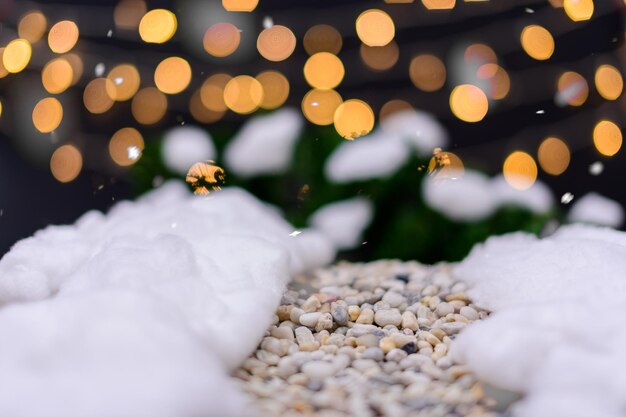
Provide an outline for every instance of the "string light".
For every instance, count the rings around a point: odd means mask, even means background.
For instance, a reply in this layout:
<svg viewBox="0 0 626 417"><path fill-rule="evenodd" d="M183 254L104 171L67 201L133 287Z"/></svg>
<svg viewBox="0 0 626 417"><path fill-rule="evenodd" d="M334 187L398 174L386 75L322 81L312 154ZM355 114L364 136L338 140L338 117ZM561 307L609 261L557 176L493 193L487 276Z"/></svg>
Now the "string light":
<svg viewBox="0 0 626 417"><path fill-rule="evenodd" d="M20 20L18 24L17 31L19 37L25 39L31 43L34 43L40 40L44 35L47 28L47 20L44 14L39 11L31 11L24 15Z"/></svg>
<svg viewBox="0 0 626 417"><path fill-rule="evenodd" d="M207 78L201 87L200 92L200 96L203 106L215 113L222 113L226 111L228 107L226 105L224 101L224 89L226 85L232 78L230 75L218 73Z"/></svg>
<svg viewBox="0 0 626 417"><path fill-rule="evenodd" d="M437 180L461 179L464 175L464 165L460 157L453 153L448 151L442 151L441 148L434 148L433 157L430 159L428 167L428 175Z"/></svg>
<svg viewBox="0 0 626 417"><path fill-rule="evenodd" d="M332 89L339 85L343 79L345 72L343 64L337 56L327 52L322 52L312 55L306 62L304 68L304 75L306 80L313 88L322 89Z"/></svg>
<svg viewBox="0 0 626 417"><path fill-rule="evenodd" d="M79 174L82 168L83 160L81 153L75 146L67 144L61 146L55 150L50 159L50 170L55 179L62 183L67 183L73 181Z"/></svg>
<svg viewBox="0 0 626 417"><path fill-rule="evenodd" d="M541 26L537 25L529 25L524 28L520 36L520 41L525 52L531 57L537 60L546 60L550 58L554 52L555 46L554 39L548 30Z"/></svg>
<svg viewBox="0 0 626 417"><path fill-rule="evenodd" d="M532 156L525 152L519 151L515 151L508 156L504 162L503 167L503 174L506 181L511 187L520 190L525 190L531 187L536 180L538 171L537 166Z"/></svg>
<svg viewBox="0 0 626 417"><path fill-rule="evenodd" d="M601 65L596 70L594 79L597 91L605 100L616 100L622 93L624 84L623 79L618 69L610 65Z"/></svg>
<svg viewBox="0 0 626 417"><path fill-rule="evenodd" d="M274 109L279 107L284 104L288 97L290 88L287 78L279 72L275 71L266 71L257 75L256 78L262 86L264 94L261 102L260 107L264 109Z"/></svg>
<svg viewBox="0 0 626 417"><path fill-rule="evenodd" d="M423 5L428 9L431 10L442 10L451 9L455 7L456 1L457 0L422 0Z"/></svg>
<svg viewBox="0 0 626 417"><path fill-rule="evenodd" d="M240 114L248 114L253 112L258 109L263 99L264 92L261 83L251 76L241 75L233 78L227 83L224 89L224 101L227 107L233 111Z"/></svg>
<svg viewBox="0 0 626 417"><path fill-rule="evenodd" d="M62 92L69 88L74 78L72 65L64 58L57 58L47 63L44 67L41 74L42 83L47 92L53 94L57 94Z"/></svg>
<svg viewBox="0 0 626 417"><path fill-rule="evenodd" d="M137 92L140 86L140 75L136 67L130 64L120 64L111 69L107 77L112 82L106 84L107 89L107 93L112 100L117 101L125 101L131 99Z"/></svg>
<svg viewBox="0 0 626 417"><path fill-rule="evenodd" d="M114 20L116 27L120 29L131 30L138 28L141 18L147 13L147 6L144 0L121 0L116 6L114 10Z"/></svg>
<svg viewBox="0 0 626 417"><path fill-rule="evenodd" d="M205 107L201 99L201 93L199 89L192 94L189 104L189 109L192 116L195 120L201 123L212 123L217 121L221 119L226 111L214 111L209 109Z"/></svg>
<svg viewBox="0 0 626 417"><path fill-rule="evenodd" d="M70 53L62 57L71 65L72 69L72 79L70 85L74 85L78 83L82 76L84 68L83 62L79 55L74 53Z"/></svg>
<svg viewBox="0 0 626 417"><path fill-rule="evenodd" d="M377 71L384 71L389 69L395 65L399 57L399 49L397 43L393 40L385 46L377 47L370 47L364 44L361 44L360 51L360 56L363 62L371 69Z"/></svg>
<svg viewBox="0 0 626 417"><path fill-rule="evenodd" d="M575 72L568 71L562 74L559 78L557 84L557 93L556 100L557 104L562 105L568 104L572 106L581 106L587 100L589 90L587 82L581 75Z"/></svg>
<svg viewBox="0 0 626 417"><path fill-rule="evenodd" d="M486 95L479 87L469 84L463 84L454 88L450 96L449 104L454 115L461 120L472 123L481 121L487 113L488 109L488 100Z"/></svg>
<svg viewBox="0 0 626 417"><path fill-rule="evenodd" d="M208 28L203 37L203 45L206 52L215 57L225 57L234 53L239 46L241 38L240 32L236 26L230 23L221 22L223 23L217 23Z"/></svg>
<svg viewBox="0 0 626 417"><path fill-rule="evenodd" d="M169 57L160 62L155 70L154 77L155 84L159 90L167 94L176 94L181 92L188 86L191 81L192 74L190 65L185 59L178 57Z"/></svg>
<svg viewBox="0 0 626 417"><path fill-rule="evenodd" d="M111 158L118 166L128 166L134 164L140 159L144 146L144 141L140 131L130 127L125 127L114 133L109 142L108 150Z"/></svg>
<svg viewBox="0 0 626 417"><path fill-rule="evenodd" d="M566 143L560 139L552 137L548 137L542 141L538 149L538 159L540 167L547 173L553 175L559 175L566 171L570 162L570 150Z"/></svg>
<svg viewBox="0 0 626 417"><path fill-rule="evenodd" d="M296 39L292 31L287 27L279 25L274 25L269 28L263 30L259 35L257 39L257 48L260 54L266 59L272 61L282 61L288 58L294 51L296 44Z"/></svg>
<svg viewBox="0 0 626 417"><path fill-rule="evenodd" d="M488 81L489 82L488 89L489 97L495 100L500 100L504 98L508 95L510 88L510 79L507 72L503 68L496 64L489 63L481 66L477 71L477 78Z"/></svg>
<svg viewBox="0 0 626 417"><path fill-rule="evenodd" d="M492 63L496 64L498 62L497 57L495 53L492 48L487 45L483 44L472 44L465 49L464 56L464 60L468 63L472 65L480 66L487 63Z"/></svg>
<svg viewBox="0 0 626 417"><path fill-rule="evenodd" d="M333 120L336 131L345 139L352 140L369 133L374 128L374 114L370 106L364 101L356 99L350 99L339 105L334 114Z"/></svg>
<svg viewBox="0 0 626 417"><path fill-rule="evenodd" d="M227 11L236 12L251 12L256 8L258 4L258 0L222 0L222 4L223 8Z"/></svg>
<svg viewBox="0 0 626 417"><path fill-rule="evenodd" d="M65 20L66 21L61 21L52 26L48 35L48 44L51 50L56 53L65 53L70 51L74 47L78 40L79 36L79 30L77 25L73 21Z"/></svg>
<svg viewBox="0 0 626 417"><path fill-rule="evenodd" d="M334 27L324 24L319 24L308 29L303 38L303 45L307 53L310 55L320 52L327 52L336 55L340 52L343 42L341 35Z"/></svg>
<svg viewBox="0 0 626 417"><path fill-rule="evenodd" d="M3 57L5 48L4 47L0 47L0 79L6 77L9 73L9 72L4 65L3 61Z"/></svg>
<svg viewBox="0 0 626 417"><path fill-rule="evenodd" d="M379 120L382 122L388 117L396 113L404 111L413 110L413 106L406 101L397 99L393 99L385 103L381 108L379 112ZM384 124L382 127L384 128Z"/></svg>
<svg viewBox="0 0 626 417"><path fill-rule="evenodd" d="M159 44L164 43L171 39L174 35L177 29L177 20L175 15L171 11L164 9L154 9L145 14L141 19L139 25L139 33L142 40L148 43L155 43Z"/></svg>
<svg viewBox="0 0 626 417"><path fill-rule="evenodd" d="M588 20L592 17L594 10L594 4L593 0L563 0L563 6L565 11L567 15L574 22Z"/></svg>
<svg viewBox="0 0 626 417"><path fill-rule="evenodd" d="M356 29L358 37L365 45L374 47L387 45L395 37L395 26L390 16L382 10L376 9L369 9L360 14L356 21Z"/></svg>
<svg viewBox="0 0 626 417"><path fill-rule="evenodd" d="M614 122L607 120L603 120L597 123L593 131L593 139L595 147L602 155L609 156L615 155L620 149L622 145L622 134L620 129Z"/></svg>
<svg viewBox="0 0 626 417"><path fill-rule="evenodd" d="M332 124L334 116L336 110L343 101L341 96L334 90L326 90L312 89L304 97L301 104L302 111L304 115L311 123L324 126Z"/></svg>
<svg viewBox="0 0 626 417"><path fill-rule="evenodd" d="M83 102L88 111L94 114L100 114L106 112L113 106L114 102L108 94L107 91L115 87L108 85L113 82L106 78L96 78L89 82L85 88L83 94Z"/></svg>
<svg viewBox="0 0 626 417"><path fill-rule="evenodd" d="M52 132L54 130L60 125L63 117L63 108L60 102L55 98L50 97L40 100L34 107L32 114L32 120L35 127L39 132L46 133Z"/></svg>
<svg viewBox="0 0 626 417"><path fill-rule="evenodd" d="M24 39L19 38L10 42L4 49L2 57L2 62L5 69L10 73L19 73L27 66L31 59L32 51L30 43Z"/></svg>
<svg viewBox="0 0 626 417"><path fill-rule="evenodd" d="M411 60L409 68L409 75L411 80L416 87L427 92L432 92L442 88L446 80L446 68L442 61L434 55L425 54L423 55L418 55Z"/></svg>
<svg viewBox="0 0 626 417"><path fill-rule="evenodd" d="M146 125L151 125L160 121L166 113L168 104L166 95L154 87L146 87L135 94L131 103L131 111L136 121L141 124Z"/></svg>

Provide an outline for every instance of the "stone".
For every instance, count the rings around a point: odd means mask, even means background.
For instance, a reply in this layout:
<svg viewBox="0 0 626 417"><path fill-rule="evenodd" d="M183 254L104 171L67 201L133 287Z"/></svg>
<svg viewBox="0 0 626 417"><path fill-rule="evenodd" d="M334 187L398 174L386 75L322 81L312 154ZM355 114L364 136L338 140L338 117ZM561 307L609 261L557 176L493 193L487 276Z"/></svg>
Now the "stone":
<svg viewBox="0 0 626 417"><path fill-rule="evenodd" d="M407 357L408 353L401 349L396 348L391 350L386 354L386 360L389 361L398 362Z"/></svg>
<svg viewBox="0 0 626 417"><path fill-rule="evenodd" d="M304 310L300 309L301 308L293 307L290 313L290 321L294 323L300 323L299 319L302 314L304 314Z"/></svg>
<svg viewBox="0 0 626 417"><path fill-rule="evenodd" d="M437 305L435 312L441 317L444 317L450 314L454 313L455 310L453 306L446 302L442 302Z"/></svg>
<svg viewBox="0 0 626 417"><path fill-rule="evenodd" d="M312 379L323 379L334 374L335 370L334 366L330 363L325 361L312 361L307 363L303 364L301 368L303 373Z"/></svg>
<svg viewBox="0 0 626 417"><path fill-rule="evenodd" d="M379 345L380 349L386 354L387 353L396 347L394 342L393 341L390 337L385 337L380 340Z"/></svg>
<svg viewBox="0 0 626 417"><path fill-rule="evenodd" d="M315 326L315 331L320 332L323 330L331 330L333 326L333 319L331 314L329 313L325 313L321 314ZM310 313L308 314L312 314L314 313Z"/></svg>
<svg viewBox="0 0 626 417"><path fill-rule="evenodd" d="M311 313L306 313L302 314L299 318L299 323L305 326L313 328L317 325L319 319L322 315L322 313L320 312L309 312Z"/></svg>
<svg viewBox="0 0 626 417"><path fill-rule="evenodd" d="M355 305L350 305L348 308L348 313L350 322L351 321L356 321L358 318L361 312L361 310L359 306Z"/></svg>
<svg viewBox="0 0 626 417"><path fill-rule="evenodd" d="M263 350L258 350L256 353L256 357L261 361L269 365L276 365L280 362L280 357L277 355L273 353Z"/></svg>
<svg viewBox="0 0 626 417"><path fill-rule="evenodd" d="M465 306L460 309L460 314L465 317L469 320L474 321L474 320L478 320L479 318L478 312L473 308L468 306Z"/></svg>
<svg viewBox="0 0 626 417"><path fill-rule="evenodd" d="M364 346L368 348L373 347L377 347L379 343L379 338L372 334L367 334L357 337L357 338L356 342L357 346Z"/></svg>
<svg viewBox="0 0 626 417"><path fill-rule="evenodd" d="M305 312L310 313L308 312L313 312L320 308L322 304L319 299L313 295L312 295L303 303L302 308Z"/></svg>
<svg viewBox="0 0 626 417"><path fill-rule="evenodd" d="M295 332L296 340L299 346L301 351L313 351L318 349L320 345L315 339L311 331L306 327L302 326L297 328Z"/></svg>
<svg viewBox="0 0 626 417"><path fill-rule="evenodd" d="M342 300L331 303L331 314L333 319L337 324L342 326L348 324L348 305Z"/></svg>
<svg viewBox="0 0 626 417"><path fill-rule="evenodd" d="M369 308L364 308L361 312L356 322L356 323L363 324L372 324L374 320L374 312L373 310Z"/></svg>
<svg viewBox="0 0 626 417"><path fill-rule="evenodd" d="M383 350L377 347L369 347L361 354L361 358L364 359L369 359L379 362L377 361L381 361L384 359L384 355Z"/></svg>
<svg viewBox="0 0 626 417"><path fill-rule="evenodd" d="M293 331L290 327L286 326L278 326L280 327L273 328L271 331L271 335L276 338L281 339L283 339L292 341L296 338Z"/></svg>
<svg viewBox="0 0 626 417"><path fill-rule="evenodd" d="M276 375L284 379L286 379L292 375L296 374L298 371L298 364L294 361L292 357L284 357L280 359L280 360L277 366Z"/></svg>
<svg viewBox="0 0 626 417"><path fill-rule="evenodd" d="M413 331L418 331L419 327L415 314L409 311L406 311L402 314L401 323L402 328L409 329Z"/></svg>
<svg viewBox="0 0 626 417"><path fill-rule="evenodd" d="M375 317L375 321L378 325L383 327L387 325L392 325L397 326L401 325L402 317L398 309L393 308L388 310L380 310L376 312Z"/></svg>
<svg viewBox="0 0 626 417"><path fill-rule="evenodd" d="M293 307L292 305L282 305L277 309L276 313L280 321L285 321L290 319L290 314Z"/></svg>

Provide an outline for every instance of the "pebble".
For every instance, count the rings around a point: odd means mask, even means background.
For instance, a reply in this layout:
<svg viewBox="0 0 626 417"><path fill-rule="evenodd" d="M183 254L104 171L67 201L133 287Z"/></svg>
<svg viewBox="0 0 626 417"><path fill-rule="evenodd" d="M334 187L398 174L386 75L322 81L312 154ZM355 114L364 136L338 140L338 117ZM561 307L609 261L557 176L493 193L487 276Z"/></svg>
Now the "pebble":
<svg viewBox="0 0 626 417"><path fill-rule="evenodd" d="M328 330L332 329L333 325L333 318L331 314L329 313L323 313L319 318L316 325L315 324L315 329L317 332L321 332L323 330Z"/></svg>
<svg viewBox="0 0 626 417"><path fill-rule="evenodd" d="M347 324L349 319L348 312L348 306L346 302L342 300L331 303L331 314L333 319L337 324L342 326Z"/></svg>
<svg viewBox="0 0 626 417"><path fill-rule="evenodd" d="M385 355L381 349L377 347L369 347L361 354L361 358L364 359L370 359L378 362L382 361Z"/></svg>
<svg viewBox="0 0 626 417"><path fill-rule="evenodd" d="M294 332L290 327L286 326L278 326L280 327L273 328L271 331L271 335L276 338L281 339L283 339L293 341L295 338Z"/></svg>
<svg viewBox="0 0 626 417"><path fill-rule="evenodd" d="M321 303L319 299L313 295L312 295L303 303L302 308L305 312L313 312L320 308L321 307Z"/></svg>
<svg viewBox="0 0 626 417"><path fill-rule="evenodd" d="M437 305L436 310L437 314L441 317L444 317L450 314L454 313L455 309L452 305L446 302L442 302Z"/></svg>
<svg viewBox="0 0 626 417"><path fill-rule="evenodd" d="M375 321L379 326L383 327L387 325L392 325L397 326L401 325L402 317L398 309L393 308L388 310L380 310L376 312L375 317Z"/></svg>
<svg viewBox="0 0 626 417"><path fill-rule="evenodd" d="M301 315L304 314L304 310L300 309L301 308L293 307L290 313L290 321L294 323L298 323L300 322L299 320Z"/></svg>
<svg viewBox="0 0 626 417"><path fill-rule="evenodd" d="M419 327L415 314L409 311L406 311L402 314L401 319L401 326L406 329L408 328L409 329L413 331L418 331Z"/></svg>
<svg viewBox="0 0 626 417"><path fill-rule="evenodd" d="M318 312L308 312L310 313L305 313L300 316L299 319L299 323L305 326L310 327L315 327L317 324L319 319L322 315L322 313Z"/></svg>
<svg viewBox="0 0 626 417"><path fill-rule="evenodd" d="M331 375L335 372L335 369L331 363L324 361L312 361L302 365L302 372L310 378L315 379L322 379L327 377Z"/></svg>
<svg viewBox="0 0 626 417"><path fill-rule="evenodd" d="M352 321L356 321L359 316L361 312L361 310L359 306L355 305L350 305L348 308L349 320Z"/></svg>
<svg viewBox="0 0 626 417"><path fill-rule="evenodd" d="M387 353L396 347L394 342L393 341L390 337L385 337L380 340L379 344L380 350L381 348L384 353Z"/></svg>
<svg viewBox="0 0 626 417"><path fill-rule="evenodd" d="M477 311L473 308L468 306L465 306L460 309L460 314L465 317L469 320L474 321L479 319L479 316Z"/></svg>
<svg viewBox="0 0 626 417"><path fill-rule="evenodd" d="M306 327L298 327L295 332L296 339L301 351L311 351L316 350L319 346L319 342L316 341L313 335L310 330Z"/></svg>
<svg viewBox="0 0 626 417"><path fill-rule="evenodd" d="M376 336L372 334L368 334L357 337L357 338L356 342L357 346L364 346L368 348L373 347L377 347L379 343L379 338Z"/></svg>
<svg viewBox="0 0 626 417"><path fill-rule="evenodd" d="M391 361L398 362L407 357L408 353L405 351L401 349L394 348L387 353L386 356L387 361Z"/></svg>
<svg viewBox="0 0 626 417"><path fill-rule="evenodd" d="M402 304L406 302L406 298L400 294L391 291L387 293L382 297L382 301L386 302L390 307L398 307L402 305Z"/></svg>
<svg viewBox="0 0 626 417"><path fill-rule="evenodd" d="M374 320L374 312L371 308L366 308L361 311L356 323L361 324L372 324Z"/></svg>

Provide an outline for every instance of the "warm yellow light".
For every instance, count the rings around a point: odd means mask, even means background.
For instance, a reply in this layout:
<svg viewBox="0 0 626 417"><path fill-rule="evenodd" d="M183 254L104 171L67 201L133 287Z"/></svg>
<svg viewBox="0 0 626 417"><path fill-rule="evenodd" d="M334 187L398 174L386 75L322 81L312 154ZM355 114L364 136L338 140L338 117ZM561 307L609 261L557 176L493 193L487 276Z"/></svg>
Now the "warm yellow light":
<svg viewBox="0 0 626 417"><path fill-rule="evenodd" d="M319 24L308 29L303 38L303 45L307 53L310 55L320 52L328 52L337 55L341 50L343 42L341 35L334 27L324 24Z"/></svg>
<svg viewBox="0 0 626 417"><path fill-rule="evenodd" d="M609 156L615 155L620 149L622 145L622 134L620 128L613 122L606 120L601 120L595 127L593 133L593 139L595 147L602 155Z"/></svg>
<svg viewBox="0 0 626 417"><path fill-rule="evenodd" d="M288 97L290 88L287 78L279 72L275 71L266 71L257 75L256 78L262 86L264 94L260 107L264 109L274 109L279 107L284 104Z"/></svg>
<svg viewBox="0 0 626 417"><path fill-rule="evenodd" d="M133 116L138 123L145 125L151 125L160 121L166 113L168 104L166 95L161 92L156 88L152 87L146 87L135 94L131 103L131 109Z"/></svg>
<svg viewBox="0 0 626 417"><path fill-rule="evenodd" d="M435 148L432 159L430 159L427 171L430 176L438 180L454 179L454 180L462 178L464 175L464 165L460 157L451 152L441 150L441 148Z"/></svg>
<svg viewBox="0 0 626 417"><path fill-rule="evenodd" d="M19 38L10 42L4 49L2 60L4 68L10 73L17 73L23 70L29 64L32 53L31 45L27 40Z"/></svg>
<svg viewBox="0 0 626 417"><path fill-rule="evenodd" d="M564 104L566 103L572 106L581 106L586 100L588 96L588 85L585 79L578 73L569 71L562 74L559 79L557 85L558 93L557 98L557 102Z"/></svg>
<svg viewBox="0 0 626 417"><path fill-rule="evenodd" d="M83 160L81 153L74 145L62 145L53 152L50 161L50 169L53 176L60 182L65 183L70 182L78 176L82 168Z"/></svg>
<svg viewBox="0 0 626 417"><path fill-rule="evenodd" d="M0 79L6 77L9 73L9 72L5 67L3 61L3 57L5 48L1 46L0 51Z"/></svg>
<svg viewBox="0 0 626 417"><path fill-rule="evenodd" d="M563 6L563 0L549 0L549 2L553 8L562 8Z"/></svg>
<svg viewBox="0 0 626 417"><path fill-rule="evenodd" d="M542 141L538 149L538 159L540 167L547 173L553 175L560 175L568 168L570 161L570 150L566 143L560 139L552 137L548 137Z"/></svg>
<svg viewBox="0 0 626 417"><path fill-rule="evenodd" d="M423 55L418 55L411 60L409 68L409 75L411 80L416 87L427 92L432 92L438 90L443 87L446 79L446 68L442 61L434 55L425 54Z"/></svg>
<svg viewBox="0 0 626 417"><path fill-rule="evenodd" d="M52 132L54 130L60 125L63 117L63 108L60 102L55 98L50 97L40 100L34 107L32 114L32 120L35 127L39 132L46 133Z"/></svg>
<svg viewBox="0 0 626 417"><path fill-rule="evenodd" d="M73 69L71 64L64 58L57 58L47 63L44 67L41 74L42 83L47 92L53 94L57 94L62 92L69 88L73 79Z"/></svg>
<svg viewBox="0 0 626 417"><path fill-rule="evenodd" d="M393 21L389 15L382 10L374 9L369 9L360 14L356 21L356 31L359 38L366 46L384 46L393 40L395 33L395 27Z"/></svg>
<svg viewBox="0 0 626 417"><path fill-rule="evenodd" d="M241 36L239 29L234 24L222 22L223 23L217 23L208 28L203 37L203 45L206 52L215 57L225 57L234 53L240 44Z"/></svg>
<svg viewBox="0 0 626 417"><path fill-rule="evenodd" d="M228 109L224 101L224 89L226 85L232 78L230 75L218 73L207 78L203 84L200 91L200 98L204 107L216 113L222 113Z"/></svg>
<svg viewBox="0 0 626 417"><path fill-rule="evenodd" d="M258 4L258 0L222 0L222 5L225 10L233 12L251 12L256 8Z"/></svg>
<svg viewBox="0 0 626 417"><path fill-rule="evenodd" d="M96 78L89 82L85 88L83 94L83 98L84 104L88 111L95 114L100 114L106 112L113 106L114 102L106 92L114 87L110 85L112 82L105 78Z"/></svg>
<svg viewBox="0 0 626 417"><path fill-rule="evenodd" d="M409 4L414 2L414 0L385 0L385 3L392 4Z"/></svg>
<svg viewBox="0 0 626 417"><path fill-rule="evenodd" d="M454 88L450 96L449 104L454 115L461 120L468 122L479 122L484 118L488 110L488 100L486 95L479 87L469 84L464 84Z"/></svg>
<svg viewBox="0 0 626 417"><path fill-rule="evenodd" d="M515 151L507 157L503 165L503 172L506 182L513 188L520 190L525 190L531 187L537 179L537 166L532 156L525 152L519 151Z"/></svg>
<svg viewBox="0 0 626 417"><path fill-rule="evenodd" d="M77 25L73 21L65 20L66 21L61 21L52 26L48 35L48 43L51 50L56 53L65 53L71 50L77 42L79 37L79 30Z"/></svg>
<svg viewBox="0 0 626 417"><path fill-rule="evenodd" d="M294 51L296 44L296 39L292 31L287 27L279 25L274 25L269 28L263 30L259 35L257 39L257 48L260 54L266 59L272 61L281 61L287 59Z"/></svg>
<svg viewBox="0 0 626 417"><path fill-rule="evenodd" d="M327 52L322 52L312 55L306 62L304 68L304 75L306 80L313 88L322 89L332 89L339 85L343 79L345 72L343 64L337 56Z"/></svg>
<svg viewBox="0 0 626 417"><path fill-rule="evenodd" d="M594 4L593 0L563 0L563 6L565 11L569 18L574 21L581 21L588 20L592 17L594 10Z"/></svg>
<svg viewBox="0 0 626 417"><path fill-rule="evenodd" d="M40 40L44 35L47 28L47 20L44 14L39 11L31 11L24 15L19 21L17 30L19 37L25 39L31 43L34 43Z"/></svg>
<svg viewBox="0 0 626 417"><path fill-rule="evenodd" d="M616 100L621 94L623 90L623 85L624 85L622 76L618 69L610 65L602 65L595 71L595 83L598 93L604 98L608 100Z"/></svg>
<svg viewBox="0 0 626 417"><path fill-rule="evenodd" d="M385 103L381 108L379 112L379 119L381 122L390 116L396 113L409 110L413 110L413 106L406 101L397 99L393 99Z"/></svg>
<svg viewBox="0 0 626 417"><path fill-rule="evenodd" d="M67 62L71 65L72 69L72 80L70 85L75 85L79 81L82 76L84 68L82 58L81 60L80 56L74 53L71 53L63 56L63 58L67 60Z"/></svg>
<svg viewBox="0 0 626 417"><path fill-rule="evenodd" d="M222 168L214 164L214 162L209 160L209 161L196 163L190 167L186 176L186 182L190 185L193 190L194 194L202 195L206 195L213 191L219 191L225 180L225 173Z"/></svg>
<svg viewBox="0 0 626 417"><path fill-rule="evenodd" d="M106 84L107 90L107 94L115 101L125 101L130 99L135 95L139 88L140 84L140 76L136 67L130 64L120 64L111 69L107 77L112 82Z"/></svg>
<svg viewBox="0 0 626 417"><path fill-rule="evenodd" d="M332 125L335 112L338 107L343 101L341 96L335 90L326 90L312 89L304 97L301 104L303 114L309 121L317 125Z"/></svg>
<svg viewBox="0 0 626 417"><path fill-rule="evenodd" d="M1 101L0 104L0 117L2 114L2 109L3 111L2 103Z"/></svg>
<svg viewBox="0 0 626 417"><path fill-rule="evenodd" d="M117 28L128 30L133 30L137 28L142 18L147 13L147 7L145 1L141 0L121 0L116 6L114 10L114 21Z"/></svg>
<svg viewBox="0 0 626 417"><path fill-rule="evenodd" d="M167 94L176 94L181 92L189 85L192 75L190 64L184 59L179 57L169 57L160 62L155 70L154 81L158 89Z"/></svg>
<svg viewBox="0 0 626 417"><path fill-rule="evenodd" d="M145 14L141 19L139 26L139 33L142 40L148 43L164 43L173 37L177 29L177 20L175 15L171 11L164 9L154 9Z"/></svg>
<svg viewBox="0 0 626 417"><path fill-rule="evenodd" d="M521 43L524 50L529 56L537 60L546 60L550 58L554 52L555 46L554 40L550 32L541 26L537 25L527 25L522 31L520 38Z"/></svg>
<svg viewBox="0 0 626 417"><path fill-rule="evenodd" d="M464 56L464 60L469 63L475 65L479 66L488 63L498 63L497 57L495 53L492 48L484 44L472 44L465 49Z"/></svg>
<svg viewBox="0 0 626 417"><path fill-rule="evenodd" d="M361 100L355 99L350 99L339 105L334 114L333 122L335 128L340 135L346 139L351 140L367 134L373 129L375 120L373 111L367 103Z"/></svg>
<svg viewBox="0 0 626 417"><path fill-rule="evenodd" d="M129 127L125 127L114 133L110 140L108 149L111 158L118 166L128 166L134 164L140 159L144 146L144 141L140 132L133 128Z"/></svg>
<svg viewBox="0 0 626 417"><path fill-rule="evenodd" d="M214 111L209 109L205 107L201 99L201 95L199 90L194 92L190 99L189 105L189 109L192 116L195 120L201 123L212 123L221 119L226 111Z"/></svg>
<svg viewBox="0 0 626 417"><path fill-rule="evenodd" d="M392 41L385 46L375 47L370 47L364 44L361 44L360 51L360 56L363 62L371 69L377 71L384 71L389 69L395 65L399 57L399 49L396 41Z"/></svg>
<svg viewBox="0 0 626 417"><path fill-rule="evenodd" d="M488 81L489 85L488 93L491 98L495 100L500 100L504 98L508 95L510 88L510 79L507 72L502 68L496 64L489 63L487 64L483 64L477 71L477 78Z"/></svg>
<svg viewBox="0 0 626 417"><path fill-rule="evenodd" d="M454 8L456 1L457 0L422 0L423 5L428 9L431 10L441 10L450 9Z"/></svg>
<svg viewBox="0 0 626 417"><path fill-rule="evenodd" d="M233 78L227 83L224 89L224 101L227 107L236 113L245 114L251 113L258 109L263 100L264 92L261 83L251 76L241 75Z"/></svg>

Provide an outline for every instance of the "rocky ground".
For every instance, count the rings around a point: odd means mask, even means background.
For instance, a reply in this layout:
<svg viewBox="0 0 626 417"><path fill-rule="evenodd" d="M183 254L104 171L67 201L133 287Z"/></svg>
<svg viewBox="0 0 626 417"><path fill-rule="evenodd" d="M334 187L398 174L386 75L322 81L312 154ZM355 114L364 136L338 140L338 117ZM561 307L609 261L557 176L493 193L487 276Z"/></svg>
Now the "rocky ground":
<svg viewBox="0 0 626 417"><path fill-rule="evenodd" d="M463 365L456 364L447 353L456 334L472 322L486 317L488 313L474 306L465 293L465 283L455 281L446 265L428 267L415 262L379 261L366 264L342 263L295 280L285 294L273 322L257 350L234 374L253 401L253 408L267 416L299 416L306 415L330 417L352 416L429 417L497 417L496 402L485 394L483 387Z"/></svg>

